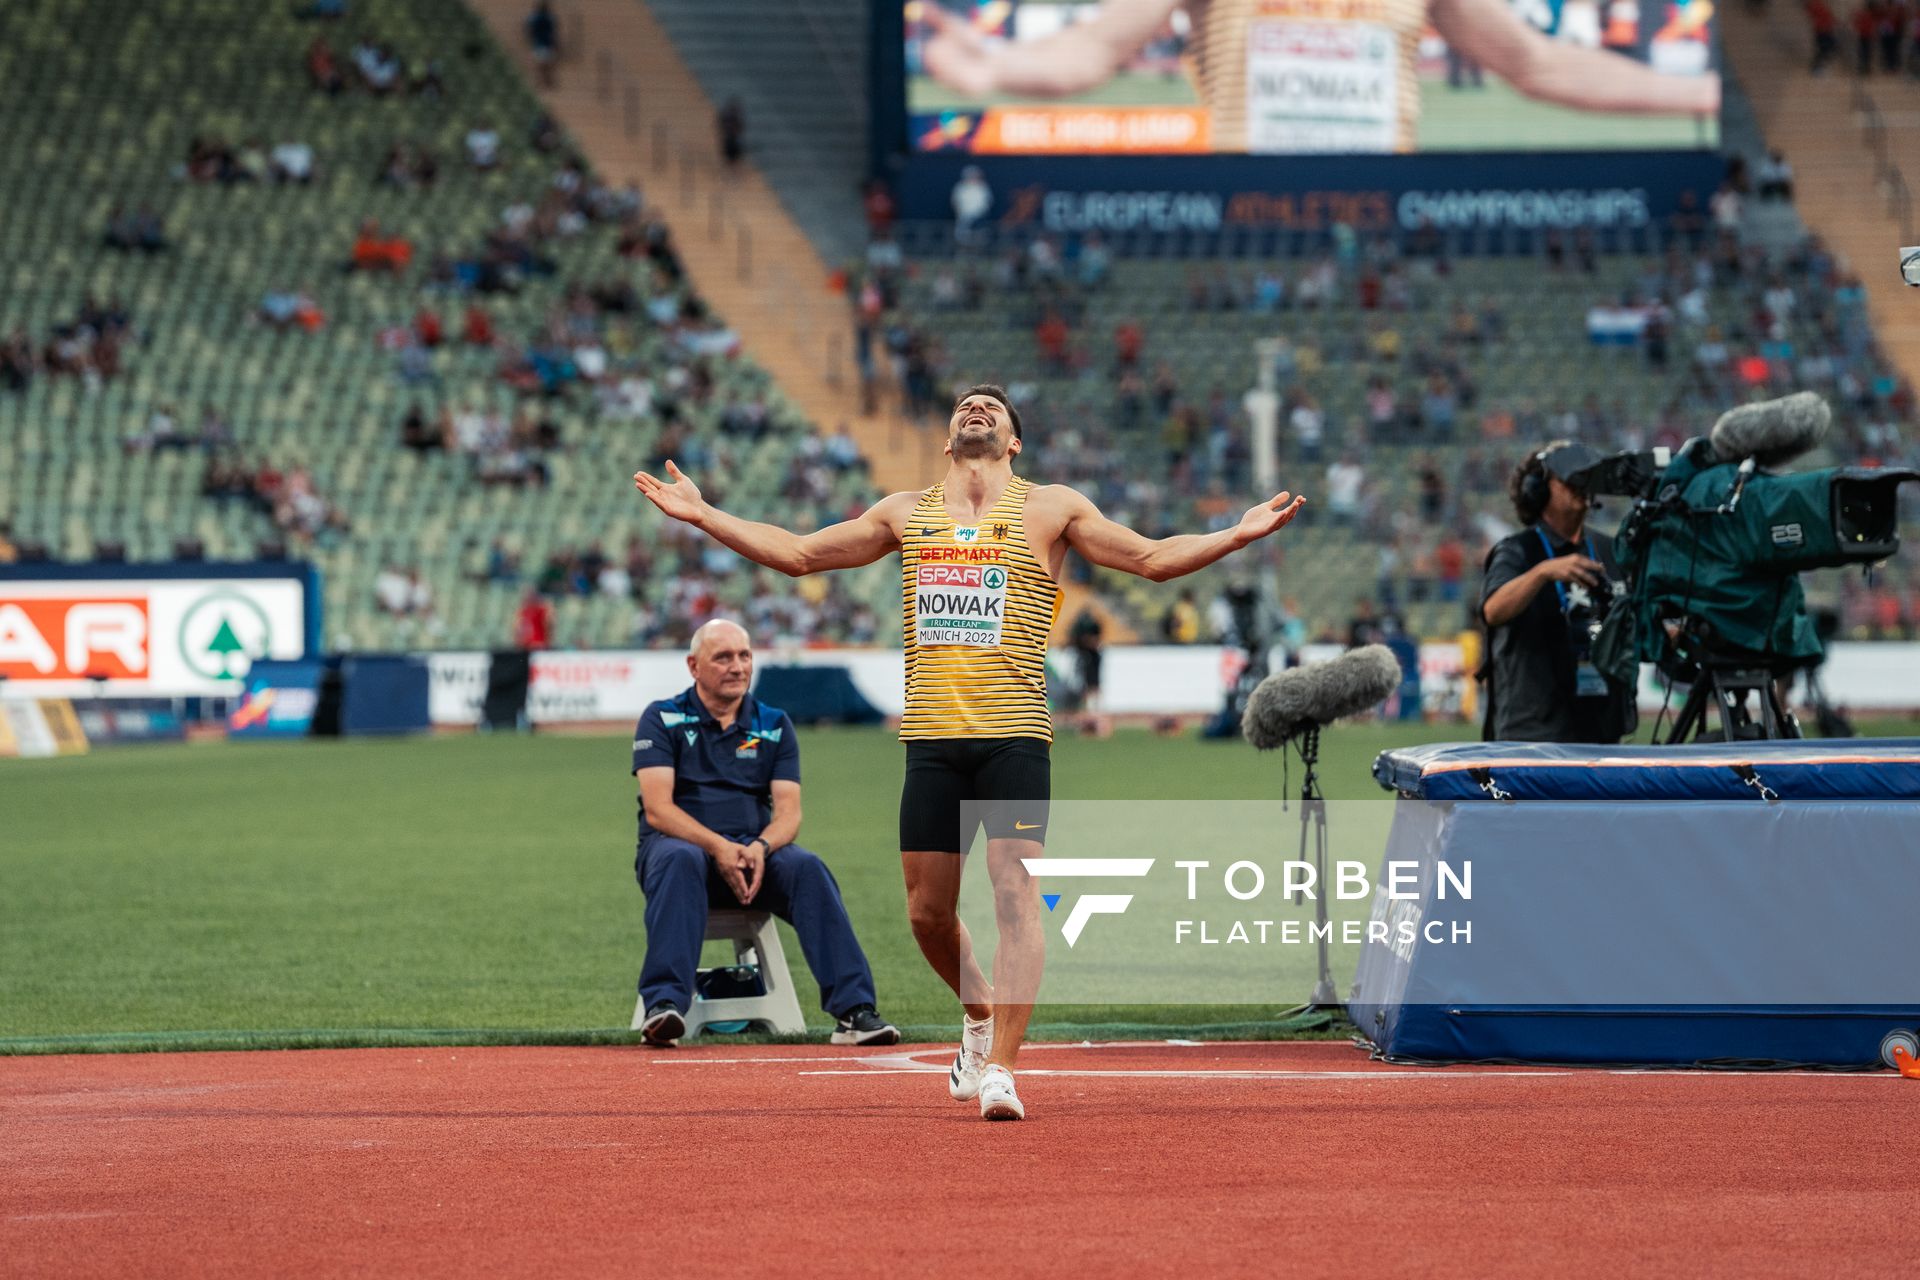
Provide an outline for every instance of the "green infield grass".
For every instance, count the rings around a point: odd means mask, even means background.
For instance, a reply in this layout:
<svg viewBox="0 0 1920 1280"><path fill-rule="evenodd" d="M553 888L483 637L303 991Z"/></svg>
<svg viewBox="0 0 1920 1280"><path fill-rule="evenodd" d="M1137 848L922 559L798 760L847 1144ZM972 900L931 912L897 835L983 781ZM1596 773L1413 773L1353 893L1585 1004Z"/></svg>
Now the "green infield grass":
<svg viewBox="0 0 1920 1280"><path fill-rule="evenodd" d="M61 760L0 762L0 1052L404 1043L625 1041L643 945L642 897L633 879L634 800L624 737L455 736L435 738L125 747ZM830 860L876 975L884 1013L917 1036L948 1036L957 1006L920 957L905 921L895 836L902 749L887 730L803 729L806 817L800 840ZM1065 799L1192 800L1281 798L1281 760L1243 745L1123 730L1105 741L1064 736L1055 748L1055 796ZM1272 1005L1042 1006L1035 1032L1054 1038L1120 1034L1288 1033L1273 1014L1304 997L1311 981L1311 947L1290 947L1276 966ZM1373 755L1393 745L1474 737L1465 726L1338 726L1325 734L1321 778L1334 799L1383 798L1368 774ZM790 930L785 941L811 1027L827 1027ZM1291 827L1267 835L1285 850L1298 838ZM1914 732L1912 723L1871 725L1882 733Z"/></svg>
<svg viewBox="0 0 1920 1280"><path fill-rule="evenodd" d="M573 1039L625 1031L643 947L643 900L632 875L635 806L625 738L458 736L440 738L118 748L60 761L10 761L0 768L0 811L8 815L0 871L0 1048L380 1042L426 1039ZM890 1019L935 1033L955 1019L955 1001L924 964L905 921L895 832L903 751L887 730L803 730L806 817L800 840L826 857L840 882ZM1107 740L1063 738L1055 750L1055 794L1063 798L1279 798L1281 762L1244 746L1124 731ZM1261 1009L1162 1008L1046 1008L1037 1019L1069 1036L1088 1024L1162 1023L1174 1028L1259 1018ZM1367 769L1377 750L1421 734L1366 728L1329 733L1324 776L1334 795L1375 796ZM811 1024L828 1025L790 930L785 943ZM1277 1006L1304 996L1306 985L1276 991Z"/></svg>

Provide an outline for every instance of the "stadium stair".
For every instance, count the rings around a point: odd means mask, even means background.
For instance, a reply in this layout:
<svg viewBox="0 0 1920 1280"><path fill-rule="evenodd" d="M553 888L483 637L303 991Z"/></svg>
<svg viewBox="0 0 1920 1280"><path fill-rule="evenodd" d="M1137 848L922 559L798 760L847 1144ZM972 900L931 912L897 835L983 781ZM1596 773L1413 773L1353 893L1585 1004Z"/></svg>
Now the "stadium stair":
<svg viewBox="0 0 1920 1280"><path fill-rule="evenodd" d="M722 5L709 0L648 0L648 6L713 103L737 98L744 108L749 148L755 163L827 261L842 262L862 257L865 247L859 189L866 177L869 134L866 92L871 0L736 0Z"/></svg>
<svg viewBox="0 0 1920 1280"><path fill-rule="evenodd" d="M1767 156L1768 143L1750 97L1738 77L1729 70L1723 76L1723 99L1721 117L1721 153L1742 158L1751 174ZM1807 228L1792 201L1750 199L1744 202L1740 232L1741 241L1777 255L1786 255L1807 236Z"/></svg>
<svg viewBox="0 0 1920 1280"><path fill-rule="evenodd" d="M1821 76L1810 75L1811 39L1803 12L1796 6L1741 6L1723 7L1723 45L1728 62L1743 83L1768 88L1749 100L1770 145L1780 150L1794 169L1794 203L1804 221L1858 272L1866 288L1874 331L1886 355L1907 379L1920 385L1920 305L1898 278L1896 249L1904 242L1901 221L1888 211L1886 175L1876 163L1870 121L1877 116L1894 174L1903 174L1899 157L1910 154L1915 127L1920 127L1920 84L1903 76L1875 75L1862 82L1851 70L1852 38L1846 35L1841 53ZM1920 190L1920 165L1908 165L1900 180Z"/></svg>

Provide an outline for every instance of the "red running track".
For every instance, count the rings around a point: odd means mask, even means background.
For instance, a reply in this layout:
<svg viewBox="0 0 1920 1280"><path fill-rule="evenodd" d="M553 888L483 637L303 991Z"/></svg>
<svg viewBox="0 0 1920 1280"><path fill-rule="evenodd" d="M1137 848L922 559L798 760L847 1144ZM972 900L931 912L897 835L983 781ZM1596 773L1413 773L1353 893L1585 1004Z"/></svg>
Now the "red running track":
<svg viewBox="0 0 1920 1280"><path fill-rule="evenodd" d="M945 1049L843 1051L820 1047L434 1049L13 1058L0 1060L0 1271L9 1276L463 1276L481 1274L1012 1276L1288 1274L1337 1276L1814 1275L1903 1267L1920 1217L1911 1171L1920 1088L1894 1076L1390 1069L1338 1043L1030 1047L1021 1064L1027 1123L989 1125L945 1096Z"/></svg>

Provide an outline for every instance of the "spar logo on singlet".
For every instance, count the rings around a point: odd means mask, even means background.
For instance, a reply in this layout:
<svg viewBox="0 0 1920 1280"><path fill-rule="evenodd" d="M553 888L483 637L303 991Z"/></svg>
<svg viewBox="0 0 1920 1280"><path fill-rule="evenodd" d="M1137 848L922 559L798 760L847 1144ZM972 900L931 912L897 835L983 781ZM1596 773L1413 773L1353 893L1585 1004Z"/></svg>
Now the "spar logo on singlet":
<svg viewBox="0 0 1920 1280"><path fill-rule="evenodd" d="M919 645L988 647L1000 645L1006 598L1007 569L995 564L932 563L917 568L915 625L916 639Z"/></svg>

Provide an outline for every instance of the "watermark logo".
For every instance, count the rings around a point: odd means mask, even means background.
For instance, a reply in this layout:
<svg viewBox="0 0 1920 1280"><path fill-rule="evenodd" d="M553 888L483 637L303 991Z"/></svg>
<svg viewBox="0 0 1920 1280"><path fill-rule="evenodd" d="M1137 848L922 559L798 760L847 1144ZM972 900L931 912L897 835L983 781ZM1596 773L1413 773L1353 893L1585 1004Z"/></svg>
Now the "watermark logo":
<svg viewBox="0 0 1920 1280"><path fill-rule="evenodd" d="M1029 875L1080 878L1145 877L1154 865L1153 858L1080 858L1042 857L1021 859ZM1080 895L1070 908L1062 929L1062 935L1070 948L1076 944L1090 919L1097 914L1122 914L1133 901L1133 894L1101 894ZM1056 909L1063 894L1042 894L1050 912Z"/></svg>

